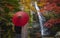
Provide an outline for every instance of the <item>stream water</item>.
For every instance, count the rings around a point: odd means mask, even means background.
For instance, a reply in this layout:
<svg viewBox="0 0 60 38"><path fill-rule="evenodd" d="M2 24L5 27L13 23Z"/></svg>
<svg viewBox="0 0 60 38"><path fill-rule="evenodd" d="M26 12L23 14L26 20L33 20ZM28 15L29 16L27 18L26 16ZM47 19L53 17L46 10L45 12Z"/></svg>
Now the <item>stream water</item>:
<svg viewBox="0 0 60 38"><path fill-rule="evenodd" d="M35 2L35 8L36 8L39 20L41 31L41 35L44 36L49 35L49 34L48 27L47 29L44 25L45 20L46 21L44 17L40 12L39 10L41 9L39 7L38 9L37 2Z"/></svg>

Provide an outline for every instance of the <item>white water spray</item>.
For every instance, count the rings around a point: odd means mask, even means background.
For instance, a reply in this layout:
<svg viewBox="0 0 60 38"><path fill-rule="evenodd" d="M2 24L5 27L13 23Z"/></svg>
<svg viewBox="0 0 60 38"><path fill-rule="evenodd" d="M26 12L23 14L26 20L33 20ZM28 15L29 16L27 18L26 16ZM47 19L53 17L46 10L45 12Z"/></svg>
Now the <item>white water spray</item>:
<svg viewBox="0 0 60 38"><path fill-rule="evenodd" d="M41 29L41 35L43 36L44 35L48 35L50 33L46 32L48 29L44 27L44 23L45 19L42 14L41 14L39 10L40 10L37 5L37 2L35 2L35 8L36 8L39 19L39 21Z"/></svg>

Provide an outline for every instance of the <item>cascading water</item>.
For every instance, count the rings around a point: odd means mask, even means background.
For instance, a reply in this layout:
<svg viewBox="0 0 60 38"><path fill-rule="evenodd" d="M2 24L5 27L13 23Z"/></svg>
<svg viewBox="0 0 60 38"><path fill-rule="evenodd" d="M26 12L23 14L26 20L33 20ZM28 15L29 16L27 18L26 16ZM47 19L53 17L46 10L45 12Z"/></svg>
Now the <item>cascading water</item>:
<svg viewBox="0 0 60 38"><path fill-rule="evenodd" d="M43 36L46 35L44 36L49 35L48 28L47 29L44 25L45 20L46 21L42 14L41 14L39 10L40 10L37 5L37 2L35 2L35 8L36 8L39 19L41 31L41 35Z"/></svg>

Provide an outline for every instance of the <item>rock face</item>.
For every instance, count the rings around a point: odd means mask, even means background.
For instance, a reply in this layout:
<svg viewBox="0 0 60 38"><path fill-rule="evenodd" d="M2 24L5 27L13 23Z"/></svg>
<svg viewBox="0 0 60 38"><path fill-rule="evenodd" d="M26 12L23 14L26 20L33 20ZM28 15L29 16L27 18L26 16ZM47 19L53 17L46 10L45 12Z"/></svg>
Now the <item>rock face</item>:
<svg viewBox="0 0 60 38"><path fill-rule="evenodd" d="M53 37L42 37L45 38L55 38Z"/></svg>
<svg viewBox="0 0 60 38"><path fill-rule="evenodd" d="M55 38L60 38L60 32L57 32L55 36Z"/></svg>

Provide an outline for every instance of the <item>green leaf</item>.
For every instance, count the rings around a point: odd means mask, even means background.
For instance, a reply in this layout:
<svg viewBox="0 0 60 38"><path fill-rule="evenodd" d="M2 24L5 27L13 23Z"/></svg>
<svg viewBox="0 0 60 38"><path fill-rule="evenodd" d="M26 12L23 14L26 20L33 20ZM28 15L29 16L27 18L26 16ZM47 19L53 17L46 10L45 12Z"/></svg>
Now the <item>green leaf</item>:
<svg viewBox="0 0 60 38"><path fill-rule="evenodd" d="M19 6L19 1L17 0L5 0L10 4L15 6Z"/></svg>
<svg viewBox="0 0 60 38"><path fill-rule="evenodd" d="M7 8L4 8L6 14L7 13L10 11L9 8L5 7Z"/></svg>

